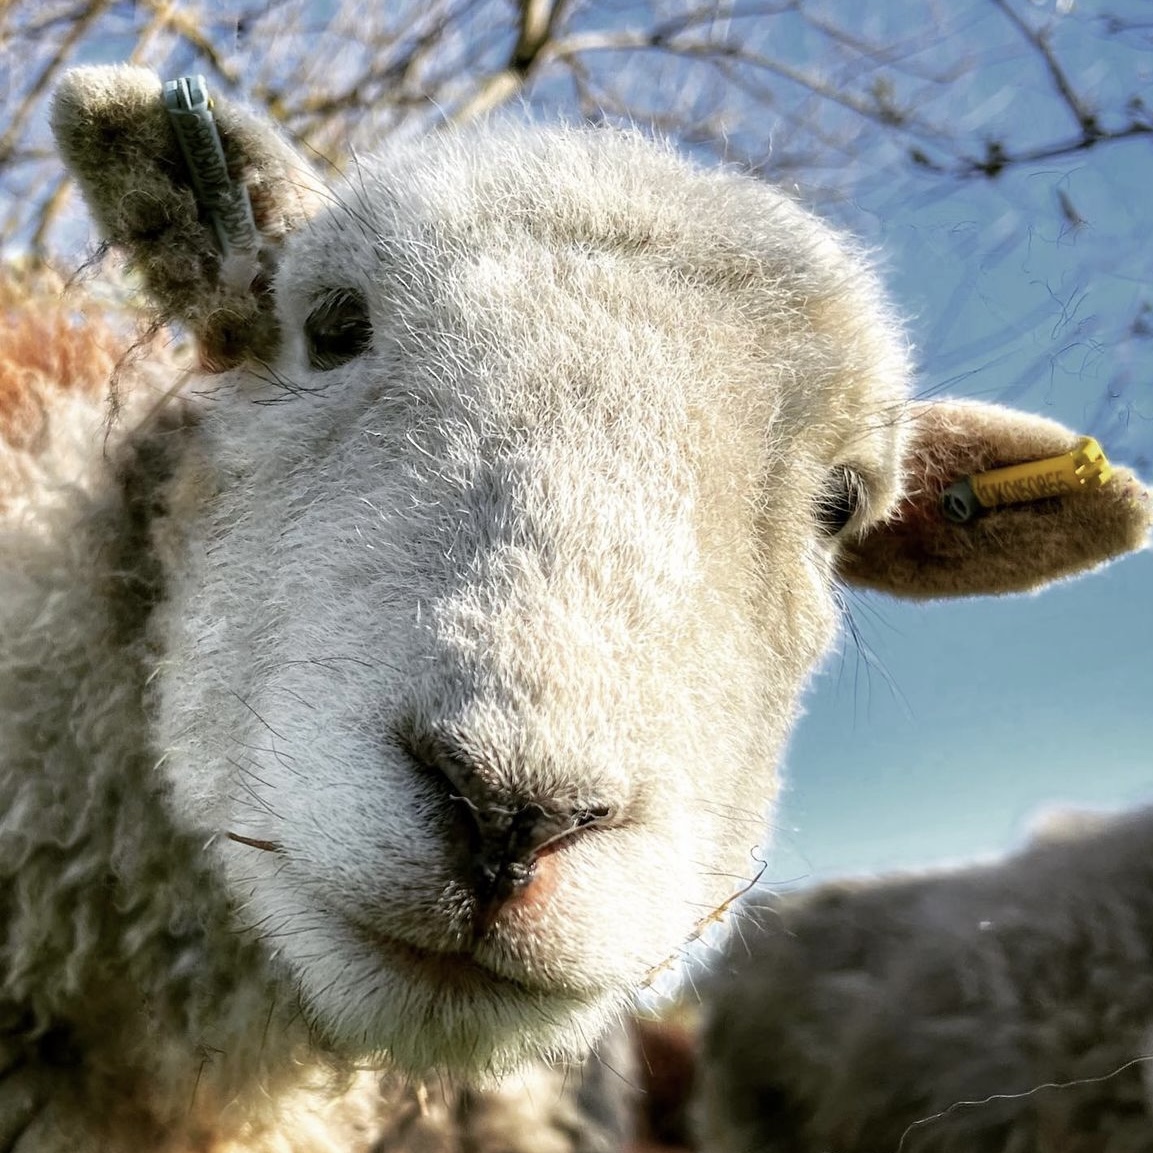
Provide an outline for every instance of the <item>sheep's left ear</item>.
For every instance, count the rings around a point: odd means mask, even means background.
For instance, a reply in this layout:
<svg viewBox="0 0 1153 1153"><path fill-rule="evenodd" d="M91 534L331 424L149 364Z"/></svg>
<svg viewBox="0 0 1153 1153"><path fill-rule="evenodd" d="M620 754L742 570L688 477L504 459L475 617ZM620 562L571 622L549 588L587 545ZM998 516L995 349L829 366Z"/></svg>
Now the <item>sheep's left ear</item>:
<svg viewBox="0 0 1153 1153"><path fill-rule="evenodd" d="M1076 449L1083 439L1053 421L996 406L965 402L917 403L910 408L911 427L906 450L904 495L891 518L846 542L838 560L838 573L846 582L905 597L934 598L1025 591L1095 567L1146 544L1153 514L1148 491L1130 471L1117 467L1104 485L1089 484L1057 495L981 509L968 522L956 523L943 512L942 495L954 482L1000 468L1061 457Z"/></svg>

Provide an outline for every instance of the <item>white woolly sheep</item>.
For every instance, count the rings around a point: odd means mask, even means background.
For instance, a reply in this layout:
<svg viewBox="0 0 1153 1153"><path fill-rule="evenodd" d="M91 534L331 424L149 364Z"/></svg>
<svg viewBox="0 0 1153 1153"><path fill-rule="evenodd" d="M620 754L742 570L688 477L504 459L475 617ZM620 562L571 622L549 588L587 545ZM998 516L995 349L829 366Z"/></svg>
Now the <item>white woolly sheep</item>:
<svg viewBox="0 0 1153 1153"><path fill-rule="evenodd" d="M113 67L74 72L55 98L56 139L103 233L138 272L158 320L179 323L194 337L203 370L159 388L148 365L121 369L112 419L92 388L60 389L34 333L10 347L0 542L0 1146L20 1152L225 1149L364 1150L395 1115L399 1079L378 1088L370 1065L419 1079L499 1074L539 1055L578 1055L750 870L749 846L730 823L772 800L778 759L805 681L835 632L835 578L922 597L1031 588L1139 545L1149 518L1140 487L1124 474L1100 491L999 510L960 526L940 516L939 493L959 475L1070 450L1077 438L1053 423L976 404L908 405L906 349L874 276L852 246L769 186L731 172L705 172L631 133L489 126L355 162L347 181L327 188L266 124L221 100L215 108L229 173L249 191L260 245L222 258L206 205L198 201L153 74Z"/></svg>
<svg viewBox="0 0 1153 1153"><path fill-rule="evenodd" d="M822 885L794 896L748 902L715 972L707 982L699 1070L704 1148L721 1153L1143 1153L1153 1150L1153 1096L1147 1085L1153 1047L1153 808L1115 819L1054 828L1005 862L928 874Z"/></svg>

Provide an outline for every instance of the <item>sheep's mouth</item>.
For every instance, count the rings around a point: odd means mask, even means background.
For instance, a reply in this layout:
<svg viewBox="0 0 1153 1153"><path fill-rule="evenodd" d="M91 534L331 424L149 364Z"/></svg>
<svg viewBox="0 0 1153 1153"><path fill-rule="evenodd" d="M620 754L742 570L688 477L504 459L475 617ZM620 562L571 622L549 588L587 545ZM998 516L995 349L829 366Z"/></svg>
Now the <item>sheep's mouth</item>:
<svg viewBox="0 0 1153 1153"><path fill-rule="evenodd" d="M364 945L390 972L415 985L442 990L445 994L469 997L486 994L534 996L538 997L557 991L496 970L481 962L472 952L457 950L435 950L414 945L358 923L354 923L355 932Z"/></svg>

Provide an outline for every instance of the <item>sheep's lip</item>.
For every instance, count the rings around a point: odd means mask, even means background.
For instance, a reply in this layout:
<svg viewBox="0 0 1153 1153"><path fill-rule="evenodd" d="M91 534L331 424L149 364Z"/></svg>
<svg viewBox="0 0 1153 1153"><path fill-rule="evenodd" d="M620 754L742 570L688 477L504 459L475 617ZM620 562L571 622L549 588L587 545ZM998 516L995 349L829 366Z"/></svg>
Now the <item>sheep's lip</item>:
<svg viewBox="0 0 1153 1153"><path fill-rule="evenodd" d="M415 983L440 987L448 991L466 993L484 991L517 992L524 995L539 995L550 990L498 972L481 963L472 953L461 951L440 951L416 946L358 922L352 922L356 933L371 952L382 959L390 970Z"/></svg>

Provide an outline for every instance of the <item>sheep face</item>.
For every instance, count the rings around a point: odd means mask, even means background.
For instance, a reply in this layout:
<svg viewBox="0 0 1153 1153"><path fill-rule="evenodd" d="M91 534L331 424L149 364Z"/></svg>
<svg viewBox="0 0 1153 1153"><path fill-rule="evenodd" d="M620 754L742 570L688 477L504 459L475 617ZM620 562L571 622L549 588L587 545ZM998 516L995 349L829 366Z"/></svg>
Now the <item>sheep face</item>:
<svg viewBox="0 0 1153 1153"><path fill-rule="evenodd" d="M537 1050L580 1051L630 991L747 878L798 693L834 631L833 573L896 593L942 595L1032 587L1140 544L1148 520L1135 483L954 526L936 508L945 484L991 465L1067 451L1077 440L1060 426L981 405L907 406L907 357L875 279L848 243L766 185L731 173L706 173L631 134L487 127L357 163L348 184L325 188L267 126L221 100L216 110L229 170L249 185L261 250L223 261L188 180L152 74L129 68L77 71L58 92L53 128L104 233L133 259L159 312L193 331L209 369L183 389L184 425L161 437L147 422L127 436L169 463L147 508L164 588L152 613L154 738L176 828L208 844L227 901L280 964L318 1037L347 1053L383 1052L409 1070L498 1070Z"/></svg>
<svg viewBox="0 0 1153 1153"><path fill-rule="evenodd" d="M578 1012L577 1041L755 867L750 854L799 689L833 629L829 512L848 465L881 512L896 486L900 360L882 333L888 378L838 363L812 266L837 251L807 218L766 188L707 179L633 139L516 135L484 148L441 145L388 169L366 168L286 244L274 288L281 341L272 361L213 377L171 491L179 541L169 557L159 693L164 764L182 823L246 838L217 844L245 918L288 962L317 1025L343 1048L385 1047L404 1065L472 1065L525 1044L564 1044L555 1024ZM610 215L628 194L618 174L640 171L644 198L626 222ZM787 229L814 249L795 273L778 247ZM738 201L728 219L708 220L719 190Z"/></svg>

